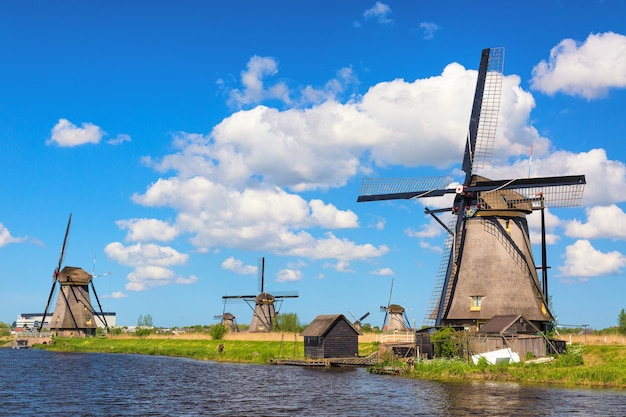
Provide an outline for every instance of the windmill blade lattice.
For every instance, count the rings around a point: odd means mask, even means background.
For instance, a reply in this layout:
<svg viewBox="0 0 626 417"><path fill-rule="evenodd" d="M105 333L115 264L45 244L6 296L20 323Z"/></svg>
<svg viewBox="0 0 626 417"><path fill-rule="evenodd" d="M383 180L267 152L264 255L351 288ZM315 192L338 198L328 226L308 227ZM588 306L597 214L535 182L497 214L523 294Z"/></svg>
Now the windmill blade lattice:
<svg viewBox="0 0 626 417"><path fill-rule="evenodd" d="M472 172L476 172L477 169L483 168L491 162L494 146L500 106L504 65L504 48L491 48L489 52L489 56L483 92L482 103L480 109L479 123L476 135L476 142L472 158Z"/></svg>
<svg viewBox="0 0 626 417"><path fill-rule="evenodd" d="M396 199L406 199L428 197L436 197L455 192L455 188L449 189L445 188L454 180L449 176L432 176L434 177L412 178L363 178L359 197L356 202L374 201Z"/></svg>

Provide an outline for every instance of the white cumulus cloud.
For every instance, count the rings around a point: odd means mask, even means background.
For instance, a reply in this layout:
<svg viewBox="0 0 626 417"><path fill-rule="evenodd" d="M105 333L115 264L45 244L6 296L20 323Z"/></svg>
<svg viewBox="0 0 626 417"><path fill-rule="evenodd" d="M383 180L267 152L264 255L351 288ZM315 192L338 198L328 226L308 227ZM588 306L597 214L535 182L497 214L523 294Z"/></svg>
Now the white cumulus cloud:
<svg viewBox="0 0 626 417"><path fill-rule="evenodd" d="M127 275L127 280L126 289L130 291L143 291L157 286L170 284L175 282L187 284L195 282L198 279L194 277L185 278L178 275L171 269L172 266L181 265L187 263L188 255L179 252L171 247L139 243L125 247L121 242L111 242L105 248L105 254L111 259L123 265L129 266L134 268L132 272Z"/></svg>
<svg viewBox="0 0 626 417"><path fill-rule="evenodd" d="M257 266L248 265L244 265L242 261L238 260L231 256L222 262L222 267L223 269L232 271L238 274L257 274L258 268Z"/></svg>
<svg viewBox="0 0 626 417"><path fill-rule="evenodd" d="M531 84L533 88L550 95L560 92L571 95L592 99L604 96L612 88L626 88L626 36L611 32L595 34L590 34L586 40L581 43L571 39L565 39L551 50L549 61L542 61L533 69Z"/></svg>
<svg viewBox="0 0 626 417"><path fill-rule="evenodd" d="M116 222L117 226L123 230L129 230L125 240L134 242L161 241L169 241L175 238L179 234L178 230L167 223L167 222L156 219L150 219L144 218L136 219L122 220Z"/></svg>
<svg viewBox="0 0 626 417"><path fill-rule="evenodd" d="M386 267L388 268L381 268L371 271L370 274L374 275L387 276L391 276L395 275L394 271L390 268Z"/></svg>
<svg viewBox="0 0 626 417"><path fill-rule="evenodd" d="M380 24L386 25L393 24L393 21L390 16L392 12L390 6L384 3L380 2L376 2L375 5L365 11L363 15L365 19L374 19Z"/></svg>
<svg viewBox="0 0 626 417"><path fill-rule="evenodd" d="M47 144L55 144L62 147L72 147L89 143L98 144L106 133L99 127L91 123L83 123L81 127L78 127L66 119L61 118L55 126L53 127L51 137L47 142Z"/></svg>
<svg viewBox="0 0 626 417"><path fill-rule="evenodd" d="M26 240L28 238L26 237L21 237L19 238L12 236L8 228L6 228L1 222L0 224L0 248L9 244L14 243L20 243Z"/></svg>
<svg viewBox="0 0 626 417"><path fill-rule="evenodd" d="M618 251L613 251L604 253L594 248L588 240L579 240L573 244L568 246L564 255L565 261L563 266L559 268L561 276L576 278L580 281L584 282L593 277L621 273L621 269L626 265L626 256Z"/></svg>
<svg viewBox="0 0 626 417"><path fill-rule="evenodd" d="M626 213L616 205L614 204L609 206L595 206L586 209L587 221L584 223L578 220L573 220L566 223L565 231L567 236L586 239L603 238L622 240L626 240L626 228L622 227L626 222Z"/></svg>
<svg viewBox="0 0 626 417"><path fill-rule="evenodd" d="M302 280L303 276L302 271L293 269L282 269L277 273L276 280L278 282L296 282Z"/></svg>

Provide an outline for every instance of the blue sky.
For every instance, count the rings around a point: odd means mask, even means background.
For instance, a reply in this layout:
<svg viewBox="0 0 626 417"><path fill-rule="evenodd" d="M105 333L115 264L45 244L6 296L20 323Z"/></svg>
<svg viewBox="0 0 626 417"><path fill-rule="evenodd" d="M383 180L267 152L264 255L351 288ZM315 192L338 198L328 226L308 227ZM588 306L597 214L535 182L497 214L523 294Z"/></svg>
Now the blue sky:
<svg viewBox="0 0 626 417"><path fill-rule="evenodd" d="M424 214L424 205L446 207L447 201L397 201L356 204L362 177L418 177L450 174L457 182L481 49L498 46L506 47L502 103L492 165L479 173L497 179L532 176L586 174L587 182L582 206L547 212L549 277L554 312L561 324L588 324L598 329L614 325L624 302L626 255L626 173L624 139L626 128L626 1L527 1L522 3L446 1L255 2L235 1L90 1L4 1L0 6L0 143L4 202L0 209L0 320L11 323L20 312L43 312L70 212L73 217L64 265L79 266L98 275L95 284L105 310L117 312L119 324L135 325L139 315L151 314L156 325L177 326L214 323L223 310L222 296L258 292L257 259L266 257L266 291L298 291L300 298L284 300L281 312L295 312L305 324L319 314L371 314L366 321L381 326L392 280L392 302L405 306L410 320L422 324L445 242L443 230ZM253 312L244 303L226 305L241 323L249 323ZM539 215L528 218L535 241L539 243Z"/></svg>

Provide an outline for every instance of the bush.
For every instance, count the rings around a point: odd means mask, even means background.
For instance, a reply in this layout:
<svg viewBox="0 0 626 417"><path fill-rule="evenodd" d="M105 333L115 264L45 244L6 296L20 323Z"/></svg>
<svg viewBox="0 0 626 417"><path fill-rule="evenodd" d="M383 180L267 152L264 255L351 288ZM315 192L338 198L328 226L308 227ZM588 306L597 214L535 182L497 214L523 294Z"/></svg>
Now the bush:
<svg viewBox="0 0 626 417"><path fill-rule="evenodd" d="M568 345L566 354L562 354L558 357L556 362L560 365L567 366L572 366L581 365L585 362L583 360L582 349L582 345Z"/></svg>
<svg viewBox="0 0 626 417"><path fill-rule="evenodd" d="M487 360L484 356L481 356L478 360L477 365L478 367L482 369L483 368L487 368L485 367L489 366L489 362Z"/></svg>
<svg viewBox="0 0 626 417"><path fill-rule="evenodd" d="M221 340L227 332L228 330L227 326L220 324L216 324L211 327L209 331L210 336L215 340Z"/></svg>
<svg viewBox="0 0 626 417"><path fill-rule="evenodd" d="M111 335L115 336L123 334L122 333L122 328L118 327L113 327L109 329L111 330L110 331Z"/></svg>
<svg viewBox="0 0 626 417"><path fill-rule="evenodd" d="M141 338L144 338L148 336L151 332L151 330L147 328L136 328L135 333L135 335Z"/></svg>
<svg viewBox="0 0 626 417"><path fill-rule="evenodd" d="M445 327L440 329L434 334L431 337L431 342L433 343L436 357L443 358L453 358L460 357L461 349L462 344L458 332L451 327Z"/></svg>

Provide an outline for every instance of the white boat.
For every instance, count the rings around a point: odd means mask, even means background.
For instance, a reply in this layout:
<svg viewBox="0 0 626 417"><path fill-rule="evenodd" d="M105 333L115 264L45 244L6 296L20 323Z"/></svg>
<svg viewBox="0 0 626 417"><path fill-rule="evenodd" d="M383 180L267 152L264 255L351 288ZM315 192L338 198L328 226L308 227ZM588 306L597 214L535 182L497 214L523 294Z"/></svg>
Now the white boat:
<svg viewBox="0 0 626 417"><path fill-rule="evenodd" d="M476 366L481 358L485 358L489 364L493 365L503 363L515 363L520 362L520 358L518 353L514 352L509 348L505 348L507 349L502 349L484 353L472 355L472 360Z"/></svg>

